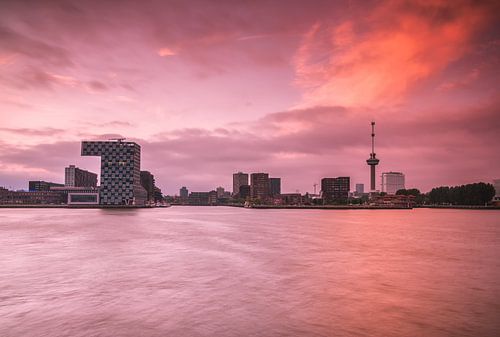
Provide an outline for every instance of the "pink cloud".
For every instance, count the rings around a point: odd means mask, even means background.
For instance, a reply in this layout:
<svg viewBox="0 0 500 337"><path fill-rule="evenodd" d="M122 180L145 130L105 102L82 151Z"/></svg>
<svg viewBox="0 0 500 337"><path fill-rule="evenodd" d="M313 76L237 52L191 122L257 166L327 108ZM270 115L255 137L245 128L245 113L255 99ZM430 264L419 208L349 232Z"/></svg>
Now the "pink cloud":
<svg viewBox="0 0 500 337"><path fill-rule="evenodd" d="M297 75L296 83L305 90L303 106L326 105L363 106L372 105L381 106L388 104L400 103L411 88L419 81L438 74L446 67L470 51L470 41L491 19L490 6L461 1L451 3L440 1L409 2L393 1L385 1L366 16L345 20L337 24L319 22L314 24L306 34L294 60Z"/></svg>

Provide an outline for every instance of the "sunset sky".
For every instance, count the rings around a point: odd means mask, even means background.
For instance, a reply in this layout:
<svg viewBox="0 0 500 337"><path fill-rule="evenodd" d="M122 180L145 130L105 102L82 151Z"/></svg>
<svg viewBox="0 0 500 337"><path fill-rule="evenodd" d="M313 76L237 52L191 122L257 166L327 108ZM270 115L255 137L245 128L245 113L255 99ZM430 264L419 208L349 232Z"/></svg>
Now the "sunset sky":
<svg viewBox="0 0 500 337"><path fill-rule="evenodd" d="M461 184L500 178L500 6L493 1L277 1L192 1L0 1L0 6L0 186L26 189L30 179L64 182L64 167L71 164L99 173L99 158L80 157L80 140L107 139L119 135L142 145L142 169L152 171L164 193L175 194L184 184L191 191L208 191L220 185L231 190L233 172L269 172L271 176L281 177L283 192L311 192L322 177L351 176L351 183L369 183L370 121L377 121L376 153L380 160L376 175L384 171L405 172L407 185L426 191L435 186Z"/></svg>

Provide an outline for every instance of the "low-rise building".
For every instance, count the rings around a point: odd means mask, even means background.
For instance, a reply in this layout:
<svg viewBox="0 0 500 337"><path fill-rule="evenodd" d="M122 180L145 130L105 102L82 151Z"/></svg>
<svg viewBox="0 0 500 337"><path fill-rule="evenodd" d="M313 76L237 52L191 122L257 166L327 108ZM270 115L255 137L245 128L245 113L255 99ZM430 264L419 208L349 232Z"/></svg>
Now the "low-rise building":
<svg viewBox="0 0 500 337"><path fill-rule="evenodd" d="M387 207L406 207L411 208L415 206L415 196L411 195L393 195L388 194L381 196L375 196L370 200L370 204L375 206L382 207L386 206Z"/></svg>
<svg viewBox="0 0 500 337"><path fill-rule="evenodd" d="M68 192L68 197L67 201L68 205L99 205L99 193L97 192L70 192L69 194Z"/></svg>
<svg viewBox="0 0 500 337"><path fill-rule="evenodd" d="M51 204L58 205L67 203L66 197L63 193L55 191L10 191L3 188L0 192L0 204L21 204L28 205Z"/></svg>
<svg viewBox="0 0 500 337"><path fill-rule="evenodd" d="M64 184L55 183L51 182L43 181L29 181L29 191L33 192L36 191L49 191L51 187L64 187Z"/></svg>

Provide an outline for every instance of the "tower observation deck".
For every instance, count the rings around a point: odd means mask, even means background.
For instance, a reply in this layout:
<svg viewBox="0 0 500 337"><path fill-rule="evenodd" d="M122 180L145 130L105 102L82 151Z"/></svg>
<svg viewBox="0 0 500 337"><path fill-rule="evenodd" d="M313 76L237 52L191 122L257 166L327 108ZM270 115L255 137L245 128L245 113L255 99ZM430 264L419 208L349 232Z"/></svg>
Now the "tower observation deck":
<svg viewBox="0 0 500 337"><path fill-rule="evenodd" d="M379 159L376 158L376 154L374 151L374 144L375 132L374 130L375 126L375 122L371 122L372 133L371 134L372 146L372 150L370 154L370 158L367 161L367 163L370 167L370 191L373 191L372 192L376 190L375 181L375 168L379 163Z"/></svg>

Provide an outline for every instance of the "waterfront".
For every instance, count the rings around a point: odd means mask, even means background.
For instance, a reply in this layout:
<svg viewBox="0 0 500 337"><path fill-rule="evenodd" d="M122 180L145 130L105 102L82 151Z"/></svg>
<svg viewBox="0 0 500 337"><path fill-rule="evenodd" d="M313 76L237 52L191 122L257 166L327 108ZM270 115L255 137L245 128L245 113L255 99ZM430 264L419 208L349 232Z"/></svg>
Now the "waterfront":
<svg viewBox="0 0 500 337"><path fill-rule="evenodd" d="M263 210L223 207L173 207L164 209L0 209L0 336L362 336L495 336L500 334L500 211L481 210L418 209L410 210Z"/></svg>

